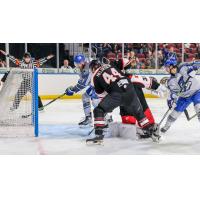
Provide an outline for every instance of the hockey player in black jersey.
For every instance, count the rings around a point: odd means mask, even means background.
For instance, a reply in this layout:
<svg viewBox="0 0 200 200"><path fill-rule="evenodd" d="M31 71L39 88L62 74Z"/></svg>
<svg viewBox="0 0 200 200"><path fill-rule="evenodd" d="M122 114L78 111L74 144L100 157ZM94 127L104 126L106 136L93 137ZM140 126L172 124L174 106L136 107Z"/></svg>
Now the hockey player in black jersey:
<svg viewBox="0 0 200 200"><path fill-rule="evenodd" d="M127 77L119 70L109 65L96 65L91 67L93 74L93 84L96 92L102 100L94 110L94 119L95 137L90 139L85 140L88 143L99 143L103 141L104 135L104 129L106 128L106 124L104 120L105 114L111 112L116 108L123 105L124 110L131 114L135 116L137 120L139 125L143 131L145 135L152 137L153 140L158 140L160 136L158 135L157 130L154 126L150 124L144 113L141 105L138 98L133 85Z"/></svg>

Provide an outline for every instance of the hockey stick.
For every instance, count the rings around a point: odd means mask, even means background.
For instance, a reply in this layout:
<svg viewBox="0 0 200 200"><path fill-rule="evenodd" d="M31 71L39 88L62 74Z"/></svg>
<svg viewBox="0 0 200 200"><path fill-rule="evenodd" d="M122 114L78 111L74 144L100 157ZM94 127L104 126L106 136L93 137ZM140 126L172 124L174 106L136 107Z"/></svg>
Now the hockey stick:
<svg viewBox="0 0 200 200"><path fill-rule="evenodd" d="M159 123L158 126L159 128L160 126L168 114L171 109L169 108L165 113L163 117Z"/></svg>
<svg viewBox="0 0 200 200"><path fill-rule="evenodd" d="M59 99L65 95L65 93L62 94L54 99L43 106L39 108L39 110L42 109L47 106ZM20 116L23 118L27 118L31 116L32 116L33 113L31 113L29 114Z"/></svg>
<svg viewBox="0 0 200 200"><path fill-rule="evenodd" d="M190 117L187 111L187 120L190 121L191 120L200 114L200 113L197 113L193 115Z"/></svg>
<svg viewBox="0 0 200 200"><path fill-rule="evenodd" d="M92 129L88 134L88 136L92 134L92 133L95 129L96 128L92 128Z"/></svg>
<svg viewBox="0 0 200 200"><path fill-rule="evenodd" d="M47 106L51 104L57 100L61 98L66 94L64 93L62 94L51 101L46 104L42 107L39 109L42 109Z"/></svg>
<svg viewBox="0 0 200 200"><path fill-rule="evenodd" d="M189 121L197 116L198 114L197 113L193 115L194 116L189 117L188 121Z"/></svg>
<svg viewBox="0 0 200 200"><path fill-rule="evenodd" d="M190 121L190 117L188 112L186 108L184 111L184 113L188 121Z"/></svg>

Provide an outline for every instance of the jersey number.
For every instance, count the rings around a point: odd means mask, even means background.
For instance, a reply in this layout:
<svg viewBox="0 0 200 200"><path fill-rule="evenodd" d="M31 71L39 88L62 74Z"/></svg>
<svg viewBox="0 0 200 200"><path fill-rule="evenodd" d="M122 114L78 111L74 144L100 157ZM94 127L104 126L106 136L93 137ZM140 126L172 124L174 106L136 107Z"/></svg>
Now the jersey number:
<svg viewBox="0 0 200 200"><path fill-rule="evenodd" d="M116 81L118 78L122 78L123 77L115 68L111 68L111 74L109 74L105 72L102 74L103 77L106 83L109 84L112 82Z"/></svg>
<svg viewBox="0 0 200 200"><path fill-rule="evenodd" d="M192 82L191 81L187 81L189 82L183 87L182 92L186 92L189 91L192 85Z"/></svg>

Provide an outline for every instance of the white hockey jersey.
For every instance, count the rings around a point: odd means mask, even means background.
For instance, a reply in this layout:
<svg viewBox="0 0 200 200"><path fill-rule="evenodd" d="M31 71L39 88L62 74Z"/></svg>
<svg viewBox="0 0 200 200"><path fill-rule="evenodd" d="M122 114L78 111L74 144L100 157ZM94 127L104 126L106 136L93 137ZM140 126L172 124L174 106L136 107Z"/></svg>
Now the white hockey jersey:
<svg viewBox="0 0 200 200"><path fill-rule="evenodd" d="M179 65L177 74L174 76L172 75L168 81L167 84L167 86L170 92L170 94L169 98L178 98L179 96L185 98L189 97L196 93L196 92L200 90L200 83L196 78L196 77L191 76L191 72L196 71L200 68L200 62L192 62L188 63L188 62L186 63L182 63Z"/></svg>

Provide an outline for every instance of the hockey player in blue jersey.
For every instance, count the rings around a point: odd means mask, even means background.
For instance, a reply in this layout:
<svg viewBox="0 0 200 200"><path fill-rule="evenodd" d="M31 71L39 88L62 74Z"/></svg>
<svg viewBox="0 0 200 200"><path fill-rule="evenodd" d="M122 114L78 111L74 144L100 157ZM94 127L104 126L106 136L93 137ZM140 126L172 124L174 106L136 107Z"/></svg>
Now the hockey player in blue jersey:
<svg viewBox="0 0 200 200"><path fill-rule="evenodd" d="M167 86L169 90L169 96L167 100L168 106L169 108L173 110L168 117L166 123L162 129L161 127L161 132L166 132L171 126L178 118L191 103L193 103L196 112L199 120L200 122L200 83L195 77L197 71L200 67L200 62L198 61L181 63L179 66L172 60L171 61L169 60L166 64L166 70L171 74L170 78L167 83Z"/></svg>
<svg viewBox="0 0 200 200"><path fill-rule="evenodd" d="M82 98L83 106L85 117L84 119L80 121L79 125L80 127L84 127L92 125L91 105L91 101L94 108L95 107L96 107L100 101L95 92L93 87L91 85L91 77L92 75L89 68L90 63L86 60L85 56L81 54L78 54L74 56L74 63L75 67L79 69L79 77L80 77L76 85L75 86L71 86L66 89L66 95L71 96L79 92L84 89L86 89L87 90L83 93Z"/></svg>

